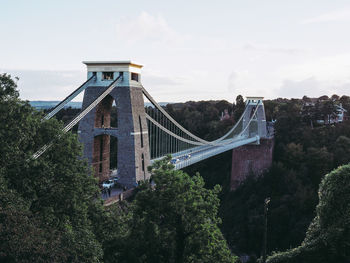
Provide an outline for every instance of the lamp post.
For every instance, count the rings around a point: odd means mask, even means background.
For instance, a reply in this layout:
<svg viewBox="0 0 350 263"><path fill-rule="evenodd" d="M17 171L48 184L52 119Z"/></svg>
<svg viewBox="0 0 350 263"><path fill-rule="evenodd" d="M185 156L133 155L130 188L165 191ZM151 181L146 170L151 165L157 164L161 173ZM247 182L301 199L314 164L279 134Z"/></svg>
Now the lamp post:
<svg viewBox="0 0 350 263"><path fill-rule="evenodd" d="M266 261L266 255L267 239L267 219L268 205L270 201L270 199L269 197L265 199L264 204L264 228L263 245L263 263L267 262Z"/></svg>

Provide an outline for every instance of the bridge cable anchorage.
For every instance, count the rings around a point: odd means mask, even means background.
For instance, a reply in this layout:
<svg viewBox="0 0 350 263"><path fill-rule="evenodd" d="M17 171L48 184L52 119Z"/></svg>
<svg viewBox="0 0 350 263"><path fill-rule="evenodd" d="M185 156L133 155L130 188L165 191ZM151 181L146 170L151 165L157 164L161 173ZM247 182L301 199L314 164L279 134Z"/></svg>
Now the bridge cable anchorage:
<svg viewBox="0 0 350 263"><path fill-rule="evenodd" d="M96 76L92 76L85 82L75 90L63 100L54 107L42 120L43 121L49 120L51 118L63 108L64 108L64 106L72 100L89 86L90 83L96 80Z"/></svg>
<svg viewBox="0 0 350 263"><path fill-rule="evenodd" d="M83 118L99 103L114 89L117 84L117 82L120 78L122 76L118 76L108 87L100 96L87 107L79 114L67 125L61 130L65 133L69 131L69 130ZM49 142L51 143L45 145L39 150L35 153L33 154L32 159L36 159L42 155L45 151L53 145L53 142ZM60 136L57 137L60 138Z"/></svg>

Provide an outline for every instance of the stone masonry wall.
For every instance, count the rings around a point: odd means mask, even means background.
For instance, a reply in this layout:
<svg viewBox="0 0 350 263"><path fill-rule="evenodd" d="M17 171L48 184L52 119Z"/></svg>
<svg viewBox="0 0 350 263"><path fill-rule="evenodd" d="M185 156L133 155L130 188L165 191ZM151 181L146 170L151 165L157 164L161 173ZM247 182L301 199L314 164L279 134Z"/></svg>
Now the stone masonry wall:
<svg viewBox="0 0 350 263"><path fill-rule="evenodd" d="M273 154L274 140L272 139L260 139L260 145L245 145L232 150L232 165L230 186L231 190L235 190L241 183L245 181L247 177L251 174L255 176L259 176L265 171L271 167Z"/></svg>
<svg viewBox="0 0 350 263"><path fill-rule="evenodd" d="M108 135L100 135L95 137L94 138L94 145L92 163L93 168L95 177L98 177L100 183L104 181L109 178L110 170L110 136ZM102 145L101 144L102 141Z"/></svg>
<svg viewBox="0 0 350 263"><path fill-rule="evenodd" d="M147 122L145 116L144 104L142 90L140 84L135 83L135 86L117 86L97 107L93 109L80 121L78 131L80 140L84 145L84 156L93 167L95 176L99 177L100 182L104 180L109 176L110 152L110 135L103 134L101 130L110 127L110 110L113 100L115 100L118 113L118 127L111 135L117 137L118 141L118 151L117 156L119 183L130 188L135 186L137 182L149 179L149 174L147 170L150 161ZM98 87L90 86L85 90L83 104L83 110L104 91L107 87ZM101 158L101 145L100 136L103 136L102 161ZM102 173L100 168L102 162ZM143 142L141 144L141 136ZM103 118L103 126L102 123L102 116Z"/></svg>

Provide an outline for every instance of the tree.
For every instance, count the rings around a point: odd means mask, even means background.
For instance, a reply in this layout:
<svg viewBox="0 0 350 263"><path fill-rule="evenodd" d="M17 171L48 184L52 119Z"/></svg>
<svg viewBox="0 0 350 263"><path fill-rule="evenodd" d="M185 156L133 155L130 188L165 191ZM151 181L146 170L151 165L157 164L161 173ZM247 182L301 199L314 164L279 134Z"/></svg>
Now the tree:
<svg viewBox="0 0 350 263"><path fill-rule="evenodd" d="M62 235L60 232L46 225L40 217L30 211L30 203L19 196L18 192L7 187L7 183L2 172L0 170L0 262L61 262L67 260L65 249L60 248L59 244L61 243Z"/></svg>
<svg viewBox="0 0 350 263"><path fill-rule="evenodd" d="M283 157L282 156L285 165L292 169L296 169L300 166L303 161L305 157L305 152L304 154L303 148L301 144L296 144L293 142L288 144L287 144L285 148L285 153Z"/></svg>
<svg viewBox="0 0 350 263"><path fill-rule="evenodd" d="M244 100L242 95L238 95L236 98L236 104L235 109L233 114L234 116L234 120L237 121L238 121L242 114L243 114L245 107L245 105Z"/></svg>
<svg viewBox="0 0 350 263"><path fill-rule="evenodd" d="M16 91L17 86L15 82L11 77L12 76L5 73L4 74L0 74L0 99L1 101L5 101L14 99L18 99L19 94L17 90ZM18 78L15 79L18 80Z"/></svg>
<svg viewBox="0 0 350 263"><path fill-rule="evenodd" d="M339 101L342 105L344 108L345 109L349 112L350 112L350 97L345 95L343 95L339 100Z"/></svg>
<svg viewBox="0 0 350 263"><path fill-rule="evenodd" d="M337 94L333 94L331 97L332 100L334 101L338 101L340 98Z"/></svg>
<svg viewBox="0 0 350 263"><path fill-rule="evenodd" d="M315 147L310 147L308 148L307 149L306 160L306 164L309 170L309 174L308 175L311 179L315 185L315 187L317 187L321 181L322 176L332 169L333 161L333 154L329 153L326 147L317 148Z"/></svg>
<svg viewBox="0 0 350 263"><path fill-rule="evenodd" d="M345 136L339 136L335 142L334 149L334 162L336 167L340 165L345 164L350 162L350 138L349 138Z"/></svg>
<svg viewBox="0 0 350 263"><path fill-rule="evenodd" d="M333 100L328 100L324 102L323 102L321 106L321 115L326 122L329 123L330 123L330 121L336 117L337 113L337 109L335 104Z"/></svg>
<svg viewBox="0 0 350 263"><path fill-rule="evenodd" d="M236 262L236 258L232 255L218 226L221 221L217 215L219 204L218 194L220 190L220 186L215 186L213 190L204 189L204 181L198 174L192 177L180 171L176 171L170 163L170 157L163 160L155 162L150 169L155 185L147 183L142 186L130 208L131 217L128 223L130 227L128 236L124 240L124 249L117 259L123 262Z"/></svg>
<svg viewBox="0 0 350 263"><path fill-rule="evenodd" d="M319 189L319 203L316 209L317 214L310 225L305 238L300 246L285 252L277 253L268 258L267 263L324 263L335 262L344 263L349 262L350 254L350 195L349 191L350 185L350 165L345 165L331 172L323 179Z"/></svg>
<svg viewBox="0 0 350 263"><path fill-rule="evenodd" d="M313 105L307 105L309 106L304 105L301 112L302 118L305 123L310 123L310 127L313 128L314 126L314 122L316 121L317 117L316 107Z"/></svg>
<svg viewBox="0 0 350 263"><path fill-rule="evenodd" d="M99 192L96 181L89 173L89 169L85 161L81 157L82 149L75 134L62 132L63 124L54 119L42 122L42 114L31 107L28 102L19 100L16 84L9 75L4 74L0 76L0 139L1 143L0 152L0 163L3 179L0 183L4 190L13 193L22 205L15 208L11 207L5 210L0 223L8 227L0 229L0 236L11 234L11 240L17 241L17 243L0 242L0 250L6 253L5 257L14 260L22 255L12 254L13 250L6 249L15 244L20 247L23 233L38 233L26 237L28 261L33 262L43 261L42 256L46 254L28 248L40 248L40 245L54 246L56 250L54 255L60 254L64 256L45 260L53 262L63 261L78 262L98 262L102 256L102 249L93 231L93 225L89 216L91 208L102 205L96 197ZM52 141L54 145L37 160L32 160L32 155L42 146ZM11 215L12 211L23 220L13 221ZM5 207L5 197L0 200L0 207ZM24 227L16 231L18 224Z"/></svg>

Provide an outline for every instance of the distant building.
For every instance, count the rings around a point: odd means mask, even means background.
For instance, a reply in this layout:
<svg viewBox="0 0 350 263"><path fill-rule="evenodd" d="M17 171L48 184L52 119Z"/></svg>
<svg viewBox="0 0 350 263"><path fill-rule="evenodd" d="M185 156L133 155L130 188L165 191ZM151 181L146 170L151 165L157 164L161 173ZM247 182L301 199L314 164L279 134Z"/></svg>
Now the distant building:
<svg viewBox="0 0 350 263"><path fill-rule="evenodd" d="M348 119L346 114L347 112L348 111L343 108L341 102L338 106L337 104L336 107L337 113L335 117L331 116L330 115L326 116L325 120L317 120L317 123L323 124L327 124L340 123Z"/></svg>
<svg viewBox="0 0 350 263"><path fill-rule="evenodd" d="M222 112L220 119L220 121L228 120L232 118L231 117L227 109L225 109L224 112Z"/></svg>
<svg viewBox="0 0 350 263"><path fill-rule="evenodd" d="M319 124L329 124L340 123L348 119L347 114L347 110L343 108L342 103L335 105L336 109L336 116L328 115L324 117L326 118L317 120L315 121ZM315 107L317 103L324 102L331 99L327 97L329 96L322 96L319 98L309 98L305 96L304 96L302 100L303 102L303 106L304 108L311 107ZM332 101L336 101L333 99L332 97Z"/></svg>

